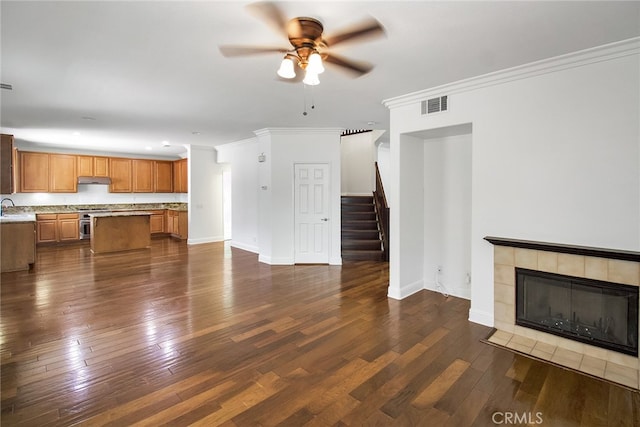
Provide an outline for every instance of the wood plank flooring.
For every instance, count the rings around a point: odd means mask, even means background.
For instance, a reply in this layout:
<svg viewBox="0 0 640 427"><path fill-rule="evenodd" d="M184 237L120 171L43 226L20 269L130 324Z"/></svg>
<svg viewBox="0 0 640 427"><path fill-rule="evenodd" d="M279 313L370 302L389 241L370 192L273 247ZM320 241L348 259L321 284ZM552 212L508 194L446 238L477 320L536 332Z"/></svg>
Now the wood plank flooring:
<svg viewBox="0 0 640 427"><path fill-rule="evenodd" d="M640 398L637 392L519 355L481 342L490 329L468 322L468 301L423 291L402 301L387 299L388 264L368 261L351 262L341 266L271 266L258 263L256 255L218 243L193 246L169 239L153 239L151 249L117 254L91 255L88 244L39 248L35 271L1 274L1 426L156 426L160 425L289 426L476 426L536 424L554 426L640 426Z"/></svg>

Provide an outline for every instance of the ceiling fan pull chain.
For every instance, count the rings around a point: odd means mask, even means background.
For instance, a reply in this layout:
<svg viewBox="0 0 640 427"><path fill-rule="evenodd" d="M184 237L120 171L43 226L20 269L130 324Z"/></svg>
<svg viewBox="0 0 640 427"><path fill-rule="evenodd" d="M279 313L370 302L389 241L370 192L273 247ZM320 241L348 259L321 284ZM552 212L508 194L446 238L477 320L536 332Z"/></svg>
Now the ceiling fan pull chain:
<svg viewBox="0 0 640 427"><path fill-rule="evenodd" d="M303 97L304 105L303 116L307 116L306 101L306 84L303 83Z"/></svg>
<svg viewBox="0 0 640 427"><path fill-rule="evenodd" d="M315 109L314 94L314 89L312 85L311 87L311 109Z"/></svg>

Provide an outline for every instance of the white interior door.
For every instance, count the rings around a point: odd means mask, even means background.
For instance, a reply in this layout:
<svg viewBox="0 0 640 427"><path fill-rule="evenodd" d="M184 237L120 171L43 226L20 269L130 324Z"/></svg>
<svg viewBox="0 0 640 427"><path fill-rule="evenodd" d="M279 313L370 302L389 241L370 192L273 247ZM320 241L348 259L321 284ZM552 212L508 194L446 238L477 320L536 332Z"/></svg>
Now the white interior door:
<svg viewBox="0 0 640 427"><path fill-rule="evenodd" d="M295 263L329 263L329 164L295 164L294 169L295 177L294 181L295 187L294 199L295 203Z"/></svg>

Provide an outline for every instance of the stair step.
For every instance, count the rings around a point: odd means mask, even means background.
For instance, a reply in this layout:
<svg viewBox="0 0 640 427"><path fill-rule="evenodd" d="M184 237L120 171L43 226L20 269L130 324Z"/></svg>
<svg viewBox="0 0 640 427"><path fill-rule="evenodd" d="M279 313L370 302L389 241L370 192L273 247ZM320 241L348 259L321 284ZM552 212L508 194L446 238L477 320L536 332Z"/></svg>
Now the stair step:
<svg viewBox="0 0 640 427"><path fill-rule="evenodd" d="M379 239L373 240L366 240L346 239L342 239L342 250L381 250L381 242Z"/></svg>
<svg viewBox="0 0 640 427"><path fill-rule="evenodd" d="M348 221L342 221L342 230L378 230L378 225L377 221L373 220L374 221L368 220L357 220L353 221L352 220Z"/></svg>
<svg viewBox="0 0 640 427"><path fill-rule="evenodd" d="M346 203L365 204L373 204L373 196L341 196L341 201L344 205Z"/></svg>
<svg viewBox="0 0 640 427"><path fill-rule="evenodd" d="M341 209L342 212L375 212L375 206L372 204L342 204Z"/></svg>
<svg viewBox="0 0 640 427"><path fill-rule="evenodd" d="M379 239L379 234L378 230L344 230L343 228L341 235L342 239L365 240L372 240Z"/></svg>
<svg viewBox="0 0 640 427"><path fill-rule="evenodd" d="M347 211L343 211L341 215L342 221L359 220L376 220L376 213L374 212Z"/></svg>
<svg viewBox="0 0 640 427"><path fill-rule="evenodd" d="M342 250L342 260L351 260L353 261L358 260L362 260L383 261L383 254L381 250Z"/></svg>

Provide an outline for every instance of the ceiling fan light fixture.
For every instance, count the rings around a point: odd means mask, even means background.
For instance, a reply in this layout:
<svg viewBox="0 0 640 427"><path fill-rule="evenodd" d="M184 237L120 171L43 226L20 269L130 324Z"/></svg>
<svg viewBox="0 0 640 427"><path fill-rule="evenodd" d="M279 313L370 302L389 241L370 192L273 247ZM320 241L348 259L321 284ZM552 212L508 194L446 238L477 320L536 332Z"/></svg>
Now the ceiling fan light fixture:
<svg viewBox="0 0 640 427"><path fill-rule="evenodd" d="M325 71L323 65L321 56L316 51L309 56L308 62L307 71L310 71L315 74L320 74Z"/></svg>
<svg viewBox="0 0 640 427"><path fill-rule="evenodd" d="M307 69L305 75L305 79L304 77L303 83L310 86L314 86L319 84L320 82L317 74Z"/></svg>
<svg viewBox="0 0 640 427"><path fill-rule="evenodd" d="M296 75L294 69L294 64L292 60L287 55L282 61L280 67L277 72L280 77L288 79L294 78Z"/></svg>

